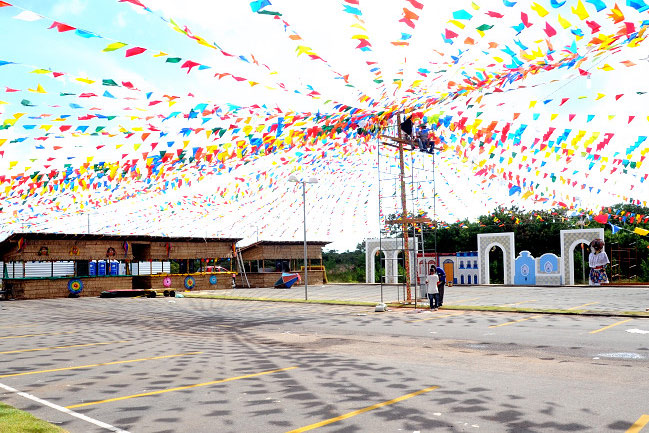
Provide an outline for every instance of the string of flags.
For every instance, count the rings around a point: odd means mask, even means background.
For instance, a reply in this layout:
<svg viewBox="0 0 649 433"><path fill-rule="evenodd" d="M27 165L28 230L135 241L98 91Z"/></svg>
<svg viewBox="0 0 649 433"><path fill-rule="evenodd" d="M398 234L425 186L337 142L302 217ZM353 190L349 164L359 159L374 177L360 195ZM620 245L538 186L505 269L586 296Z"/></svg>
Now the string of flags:
<svg viewBox="0 0 649 433"><path fill-rule="evenodd" d="M182 42L159 47L97 29L95 24L49 16L0 0L0 20L30 31L45 32L52 45L67 54L74 44L118 64L123 71L161 68L186 83L197 79L260 93L301 98L320 107L313 110L261 103L239 105L216 95L185 90L163 91L151 81L112 71L99 76L84 72L84 58L67 57L68 70L43 66L36 51L20 58L0 58L0 73L7 74L0 93L0 219L10 227L38 220L47 224L66 212L77 213L153 196L160 201L159 212L181 212L164 195L216 181L215 195L198 196L198 208L214 199L227 204L273 191L295 170L330 170L339 176L368 177L368 185L376 186L372 154L382 147L383 136L395 131L397 115L416 119L435 135L438 170L459 173L455 178L444 177L445 198L421 189L423 206L434 197L449 217L465 192L455 184L462 181L488 205L516 202L534 206L557 206L575 210L586 200L594 210L615 201L646 206L647 156L649 149L645 128L647 91L642 80L619 90L613 86L572 89L571 83L603 82L646 70L649 58L645 58L649 6L643 0L630 0L621 5L601 0L571 3L554 1L484 3L477 1L450 6L432 41L424 41L424 31L433 24L428 1L403 0L389 10L387 38L371 33L375 6L354 0L338 1L337 18L350 31L347 43L330 50L308 39L307 22L289 21L289 14L267 0L250 1L247 16L237 17L244 24L254 16L289 44L286 54L327 71L316 83L307 74L295 80L281 78L283 70L268 53L247 51L232 40L214 42L214 35L198 34L195 23L173 17L140 0L118 0L129 4L182 37ZM343 197L326 197L338 205L347 200L356 218L374 204L363 195L357 204L343 187ZM331 55L339 51L356 58L363 67L360 73ZM382 57L385 46L399 53L396 61ZM397 152L381 150L396 165ZM341 87L349 93L342 99L332 91ZM418 155L416 160L431 165L430 156ZM410 48L425 46L416 56ZM643 227L633 232L646 237ZM617 231L625 227L609 223Z"/></svg>

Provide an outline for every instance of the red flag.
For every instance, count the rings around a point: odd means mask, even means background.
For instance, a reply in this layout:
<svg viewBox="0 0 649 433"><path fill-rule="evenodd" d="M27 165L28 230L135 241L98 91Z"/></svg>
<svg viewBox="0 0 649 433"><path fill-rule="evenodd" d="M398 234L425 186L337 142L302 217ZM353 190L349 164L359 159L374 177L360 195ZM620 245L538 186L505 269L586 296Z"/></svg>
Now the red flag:
<svg viewBox="0 0 649 433"><path fill-rule="evenodd" d="M415 0L405 0L407 1L415 8L420 10L423 9L424 5L421 3Z"/></svg>
<svg viewBox="0 0 649 433"><path fill-rule="evenodd" d="M141 47L136 47L128 49L126 51L125 57L129 57L133 56L138 55L146 51L146 49Z"/></svg>
<svg viewBox="0 0 649 433"><path fill-rule="evenodd" d="M609 214L600 214L596 216L595 215L594 220L597 222L602 224L606 224L608 221Z"/></svg>
<svg viewBox="0 0 649 433"><path fill-rule="evenodd" d="M58 21L53 21L52 25L48 28L51 29L56 28L60 32L64 32L72 30L75 30L76 28L63 23L57 22Z"/></svg>
<svg viewBox="0 0 649 433"><path fill-rule="evenodd" d="M133 4L141 7L148 10L148 8L143 4L140 1L136 0L119 0L119 2L126 2L131 3Z"/></svg>
<svg viewBox="0 0 649 433"><path fill-rule="evenodd" d="M199 66L201 64L191 61L192 60L188 60L181 66L181 70L183 68L188 68L187 73L189 73L195 66Z"/></svg>
<svg viewBox="0 0 649 433"><path fill-rule="evenodd" d="M546 21L546 27L544 30L548 37L552 37L557 34L556 30Z"/></svg>
<svg viewBox="0 0 649 433"><path fill-rule="evenodd" d="M445 38L448 39L452 39L458 36L458 34L448 29L445 29Z"/></svg>

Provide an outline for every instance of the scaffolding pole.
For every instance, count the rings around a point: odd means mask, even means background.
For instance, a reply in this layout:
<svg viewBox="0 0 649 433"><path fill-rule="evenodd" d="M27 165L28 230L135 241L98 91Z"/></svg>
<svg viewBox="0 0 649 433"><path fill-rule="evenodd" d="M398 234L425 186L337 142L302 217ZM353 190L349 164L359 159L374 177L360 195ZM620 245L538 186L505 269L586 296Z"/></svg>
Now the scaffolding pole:
<svg viewBox="0 0 649 433"><path fill-rule="evenodd" d="M406 298L409 303L412 299L410 273L409 241L408 230L408 223L405 221L407 216L407 208L405 184L404 150L403 143L403 134L400 127L401 121L401 115L397 114L397 130L399 138L399 146L400 184L401 194L402 216L403 222L402 226L404 243L404 262L405 272L406 294Z"/></svg>

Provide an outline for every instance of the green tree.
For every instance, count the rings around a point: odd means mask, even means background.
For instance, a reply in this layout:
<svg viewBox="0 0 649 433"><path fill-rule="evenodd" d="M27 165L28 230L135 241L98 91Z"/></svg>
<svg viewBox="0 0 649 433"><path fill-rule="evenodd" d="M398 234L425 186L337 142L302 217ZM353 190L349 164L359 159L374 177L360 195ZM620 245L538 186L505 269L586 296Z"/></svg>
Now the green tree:
<svg viewBox="0 0 649 433"><path fill-rule="evenodd" d="M355 251L349 251L340 253L334 250L323 253L323 263L327 272L327 277L330 282L365 282L365 243L363 242L358 244Z"/></svg>

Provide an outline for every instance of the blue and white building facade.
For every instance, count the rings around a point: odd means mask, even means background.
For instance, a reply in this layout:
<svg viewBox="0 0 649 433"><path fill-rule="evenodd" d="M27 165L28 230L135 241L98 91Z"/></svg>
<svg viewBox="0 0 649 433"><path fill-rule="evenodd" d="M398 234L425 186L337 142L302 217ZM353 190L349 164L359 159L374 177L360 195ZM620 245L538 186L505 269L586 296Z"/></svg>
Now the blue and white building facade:
<svg viewBox="0 0 649 433"><path fill-rule="evenodd" d="M453 278L453 285L471 285L479 283L479 260L477 251L471 251L469 252L457 252L455 258L455 268Z"/></svg>

